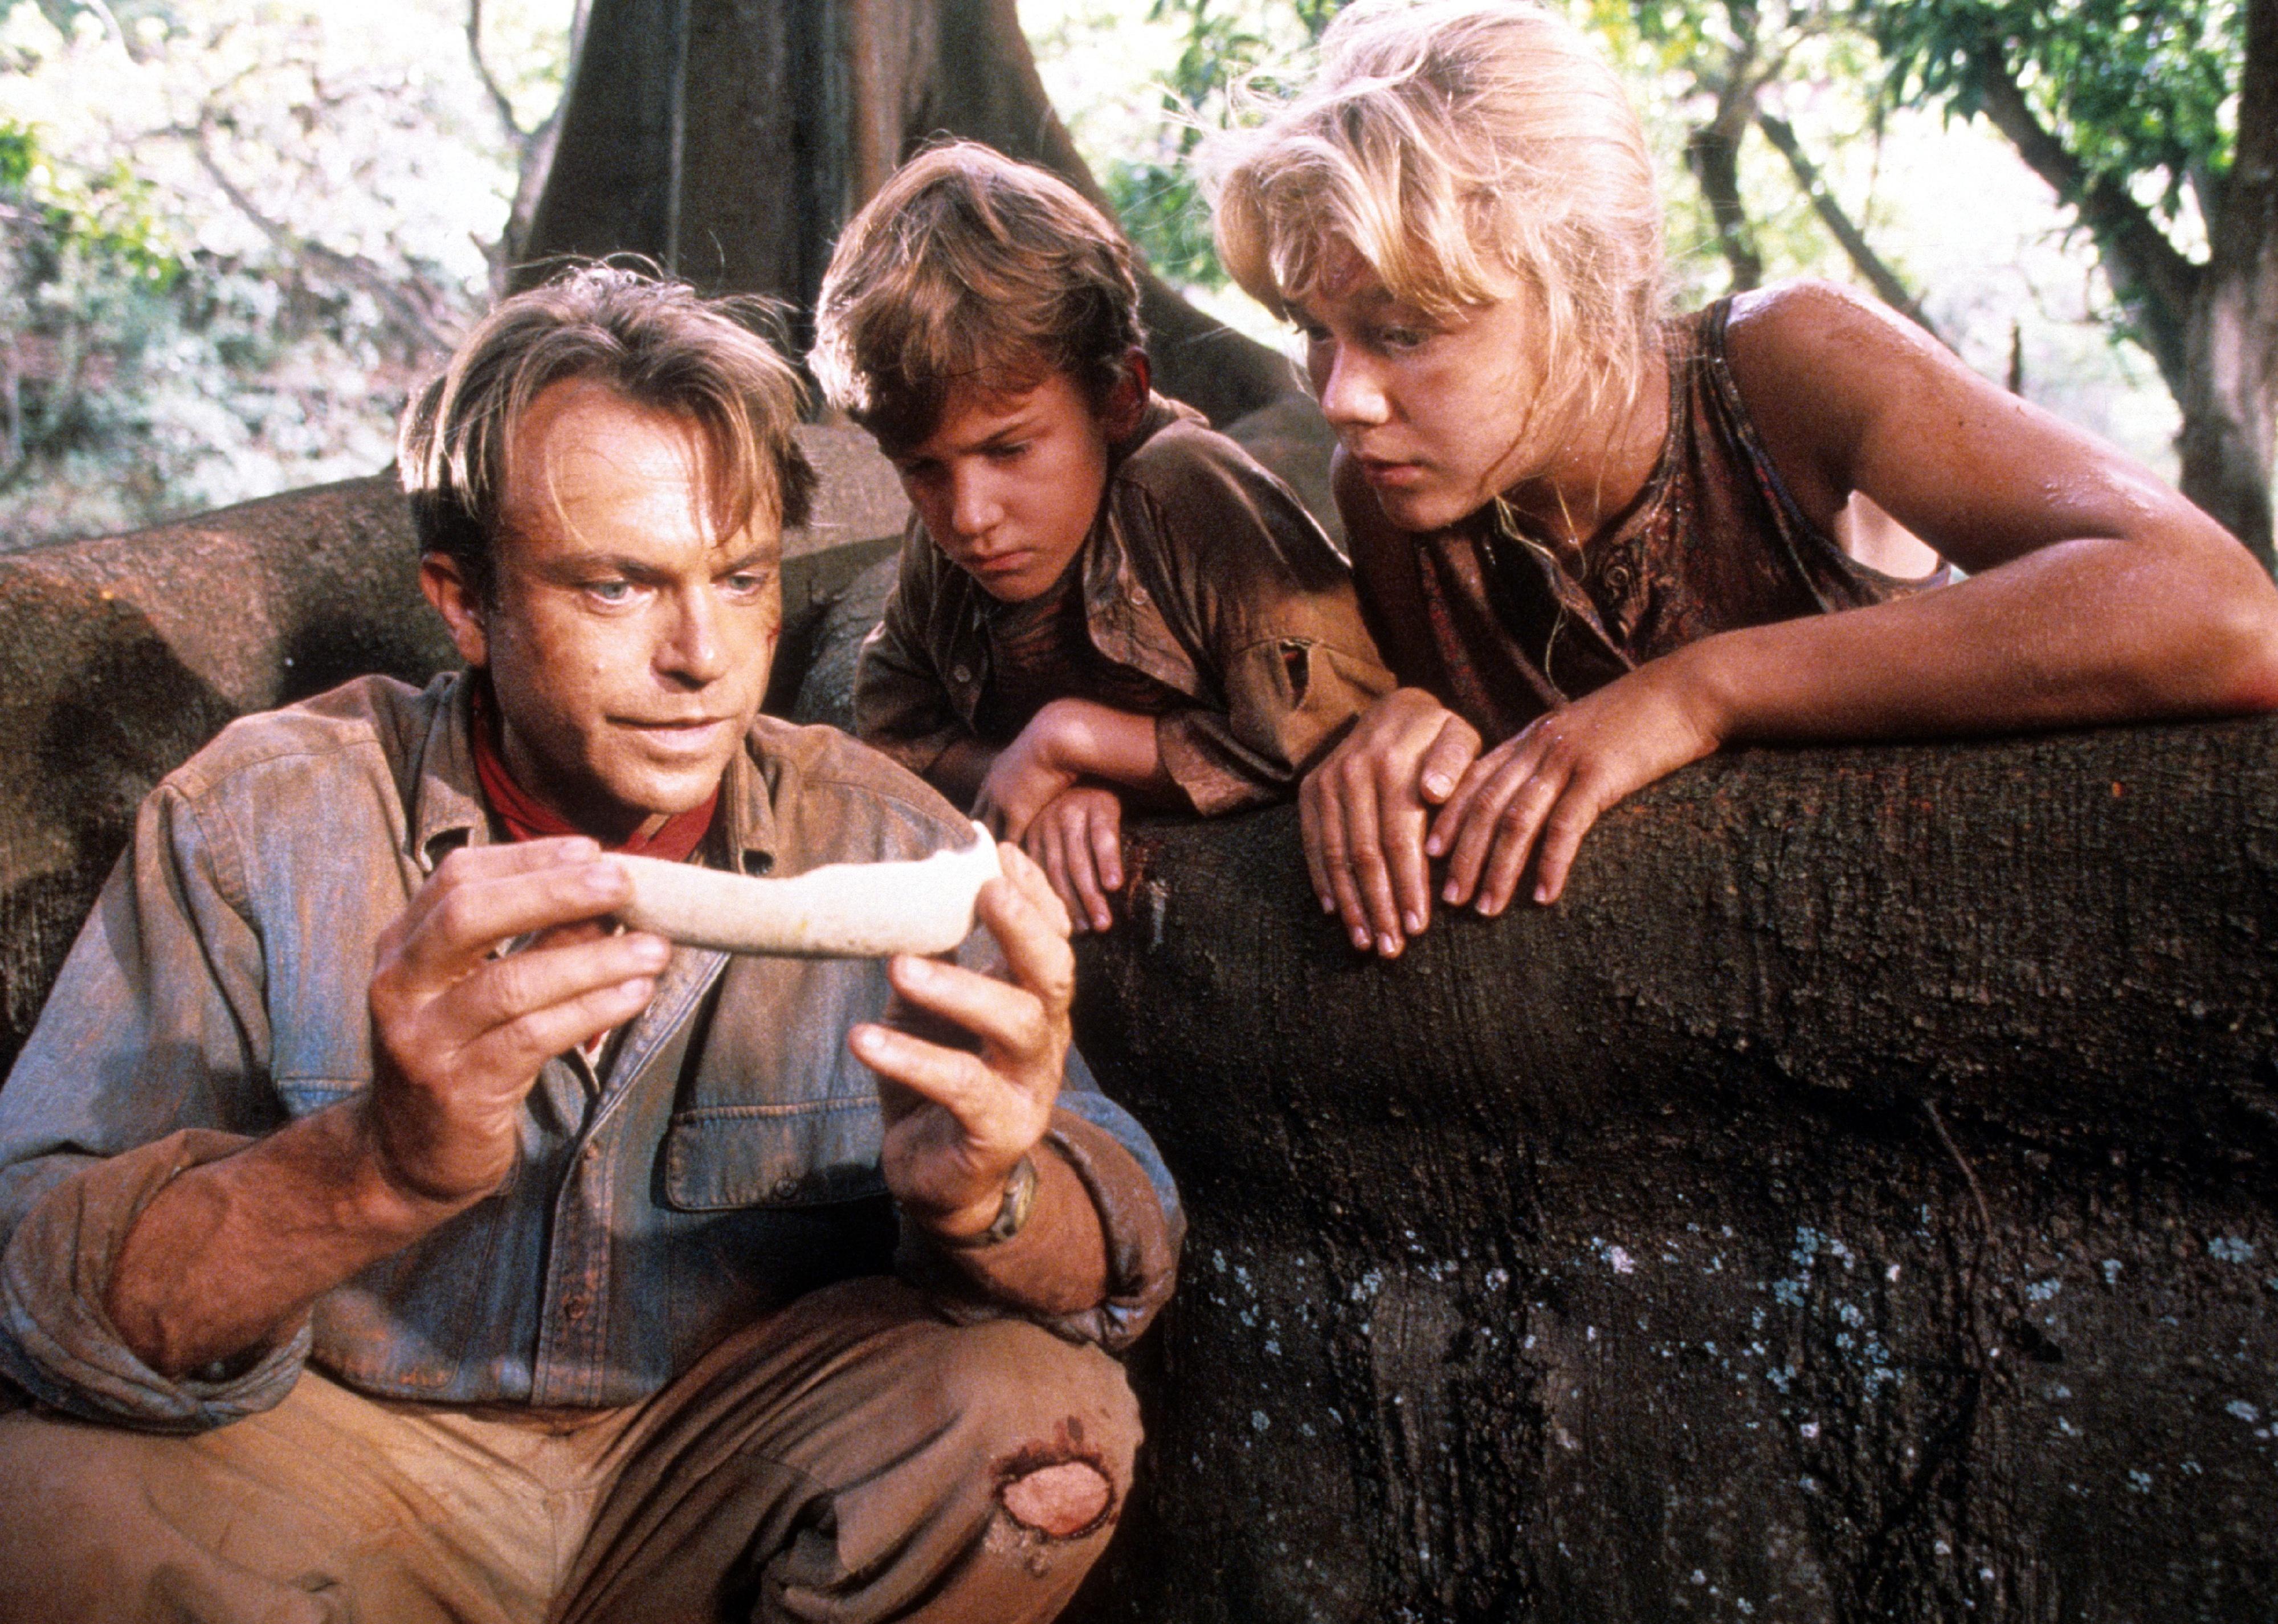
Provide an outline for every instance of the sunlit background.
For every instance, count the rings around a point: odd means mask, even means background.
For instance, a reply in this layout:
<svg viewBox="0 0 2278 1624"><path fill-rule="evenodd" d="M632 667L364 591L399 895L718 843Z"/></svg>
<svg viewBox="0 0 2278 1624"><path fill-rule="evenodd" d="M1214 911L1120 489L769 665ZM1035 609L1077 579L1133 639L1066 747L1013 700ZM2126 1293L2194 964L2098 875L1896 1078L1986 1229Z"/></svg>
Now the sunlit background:
<svg viewBox="0 0 2278 1624"><path fill-rule="evenodd" d="M294 486L374 472L390 459L394 417L409 385L493 296L519 187L526 207L569 59L570 0L0 0L0 547L120 530ZM1574 15L1601 34L1630 81L1663 161L1675 303L1685 308L1727 289L1735 272L1686 158L1688 137L1714 119L1740 46L1733 19L1753 31L1751 105L1779 122L1874 258L1971 366L2104 435L2172 478L2176 409L2147 356L2122 336L2093 245L2007 142L1982 120L1885 92L1889 64L1838 8L1577 2ZM1285 341L1265 312L1222 284L1184 155L1199 130L1225 117L1227 83L1245 71L1284 72L1334 5L1320 0L1023 0L1021 17L1052 98L1143 249L1198 303L1254 335ZM1869 285L1759 119L1737 147L1747 241L1767 279L1809 273ZM2190 195L2167 188L2171 238L2191 249Z"/></svg>

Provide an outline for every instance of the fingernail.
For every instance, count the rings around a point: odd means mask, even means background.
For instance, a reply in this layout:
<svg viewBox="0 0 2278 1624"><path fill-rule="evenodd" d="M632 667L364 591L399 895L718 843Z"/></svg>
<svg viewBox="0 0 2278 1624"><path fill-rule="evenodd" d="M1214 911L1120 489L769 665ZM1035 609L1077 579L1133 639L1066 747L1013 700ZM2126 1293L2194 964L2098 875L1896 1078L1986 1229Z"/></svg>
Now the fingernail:
<svg viewBox="0 0 2278 1624"><path fill-rule="evenodd" d="M1419 934L1425 928L1425 922L1419 914L1410 911L1403 915L1403 923L1409 934Z"/></svg>
<svg viewBox="0 0 2278 1624"><path fill-rule="evenodd" d="M1423 786L1426 793L1435 797L1444 797L1451 792L1453 786L1451 782L1442 775L1430 774L1424 778Z"/></svg>
<svg viewBox="0 0 2278 1624"><path fill-rule="evenodd" d="M585 869L580 879L581 886L591 893L603 895L614 893L622 882L622 871L614 863L596 862Z"/></svg>
<svg viewBox="0 0 2278 1624"><path fill-rule="evenodd" d="M1377 949L1381 955L1387 957L1395 956L1400 950L1400 943L1394 936L1387 932L1379 934L1376 942Z"/></svg>
<svg viewBox="0 0 2278 1624"><path fill-rule="evenodd" d="M1322 910L1326 914L1335 912L1335 904L1333 897L1328 895L1322 895L1318 898Z"/></svg>
<svg viewBox="0 0 2278 1624"><path fill-rule="evenodd" d="M1501 912L1501 906L1489 898L1482 896L1476 904L1476 911L1484 917L1494 917Z"/></svg>
<svg viewBox="0 0 2278 1624"><path fill-rule="evenodd" d="M669 961L671 952L671 944L661 938L651 938L637 941L634 945L634 956L638 963L661 969Z"/></svg>
<svg viewBox="0 0 2278 1624"><path fill-rule="evenodd" d="M1462 899L1459 886L1451 882L1444 887L1441 894L1443 901L1451 905L1460 904Z"/></svg>
<svg viewBox="0 0 2278 1624"><path fill-rule="evenodd" d="M899 956L897 961L899 972L904 980L920 985L929 984L937 979L937 968L930 960L913 954Z"/></svg>
<svg viewBox="0 0 2278 1624"><path fill-rule="evenodd" d="M1427 855L1436 858L1441 855L1443 852L1442 843L1439 836L1433 835L1427 838L1425 843L1425 849Z"/></svg>
<svg viewBox="0 0 2278 1624"><path fill-rule="evenodd" d="M1367 931L1362 928L1356 928L1352 933L1352 938L1357 948L1365 951L1371 946L1371 938Z"/></svg>
<svg viewBox="0 0 2278 1624"><path fill-rule="evenodd" d="M1552 900L1548 886L1538 885L1533 893L1533 900L1539 904L1547 904Z"/></svg>

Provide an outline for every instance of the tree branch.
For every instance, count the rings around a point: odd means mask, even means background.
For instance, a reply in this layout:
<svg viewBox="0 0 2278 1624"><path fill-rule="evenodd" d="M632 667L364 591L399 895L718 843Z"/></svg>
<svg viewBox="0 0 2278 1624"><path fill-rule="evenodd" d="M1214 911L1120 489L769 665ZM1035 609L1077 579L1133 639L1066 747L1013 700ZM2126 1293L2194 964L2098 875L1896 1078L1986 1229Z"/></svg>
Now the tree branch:
<svg viewBox="0 0 2278 1624"><path fill-rule="evenodd" d="M428 311L407 293L401 281L363 257L341 253L302 236L265 214L222 170L210 149L210 109L195 132L187 132L198 164L230 203L279 249L338 281L364 291L379 306L384 322L394 330L408 351L447 352L451 344L435 326Z"/></svg>
<svg viewBox="0 0 2278 1624"><path fill-rule="evenodd" d="M1869 280L1883 301L1911 319L1949 349L1953 346L1923 311L1919 301L1896 272L1874 249L1828 187L1816 166L1803 151L1792 125L1785 119L1760 109L1756 115L1756 124L1787 162L1814 210L1854 266Z"/></svg>
<svg viewBox="0 0 2278 1624"><path fill-rule="evenodd" d="M2177 250L2118 178L2092 172L2036 116L1997 43L1987 43L1972 55L1980 76L1980 108L2034 171L2072 206L2098 243L2103 264L2136 334L2152 356L2171 392L2182 399L2186 388L2188 326L2201 269Z"/></svg>
<svg viewBox="0 0 2278 1624"><path fill-rule="evenodd" d="M520 127L510 99L487 65L481 42L483 0L469 0L464 28L470 58L474 71L504 129L519 153L525 149L531 135Z"/></svg>

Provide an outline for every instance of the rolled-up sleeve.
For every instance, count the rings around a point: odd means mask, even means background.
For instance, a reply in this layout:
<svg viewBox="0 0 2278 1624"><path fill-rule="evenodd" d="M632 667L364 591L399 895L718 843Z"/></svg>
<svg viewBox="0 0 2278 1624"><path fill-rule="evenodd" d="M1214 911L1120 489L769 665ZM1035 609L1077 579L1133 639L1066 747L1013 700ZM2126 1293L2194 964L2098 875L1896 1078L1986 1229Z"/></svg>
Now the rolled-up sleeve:
<svg viewBox="0 0 2278 1624"><path fill-rule="evenodd" d="M971 1321L1010 1313L1031 1320L1067 1340L1094 1343L1111 1352L1121 1353L1142 1334L1173 1293L1186 1223L1174 1183L1153 1141L1135 1119L1103 1093L1079 1052L1069 1049L1059 1099L1036 1155L1051 1157L1072 1173L1096 1223L1102 1256L1079 1266L1073 1256L1055 1254L1071 1237L1066 1227L1055 1237L1033 1224L1007 1241L983 1247L950 1252L931 1244L906 1219L897 1268L952 1320ZM1089 1300L1070 1305L1064 1295L1072 1278L1081 1279L1103 1262L1097 1293L1083 1290Z"/></svg>
<svg viewBox="0 0 2278 1624"><path fill-rule="evenodd" d="M1372 701L1395 686L1363 620L1348 565L1288 486L1222 437L1189 425L1167 429L1138 455L1114 515L1128 555L1150 577L1180 640L1195 652L1210 693L1204 702L1170 711L1157 719L1157 742L1165 769L1199 814L1216 815L1288 797L1298 779Z"/></svg>
<svg viewBox="0 0 2278 1624"><path fill-rule="evenodd" d="M243 912L243 878L228 830L210 827L196 806L165 786L145 801L128 848L105 885L0 1097L0 1368L14 1385L56 1410L159 1431L195 1431L276 1404L296 1379L308 1344L307 1330L212 1379L171 1380L150 1369L120 1338L105 1306L114 1263L125 1238L149 1202L182 1168L226 1154L279 1120L272 1092L262 1085L268 1043L259 939Z"/></svg>

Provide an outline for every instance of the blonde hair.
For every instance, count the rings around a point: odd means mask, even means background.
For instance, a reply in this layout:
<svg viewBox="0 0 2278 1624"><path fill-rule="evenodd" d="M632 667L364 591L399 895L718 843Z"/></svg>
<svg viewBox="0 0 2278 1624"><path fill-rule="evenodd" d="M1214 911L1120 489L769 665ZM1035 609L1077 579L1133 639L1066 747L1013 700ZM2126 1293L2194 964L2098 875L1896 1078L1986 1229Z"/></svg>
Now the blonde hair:
<svg viewBox="0 0 2278 1624"><path fill-rule="evenodd" d="M1322 283L1338 244L1348 245L1391 295L1435 318L1522 295L1539 318L1545 385L1536 411L1553 422L1635 401L1662 317L1662 213L1648 151L1637 117L1612 69L1573 25L1530 0L1362 0L1339 16L1320 41L1320 66L1310 83L1254 125L1218 139L1209 154L1220 257L1237 283L1280 315Z"/></svg>
<svg viewBox="0 0 2278 1624"><path fill-rule="evenodd" d="M798 373L763 335L777 325L776 307L759 297L702 297L690 287L620 266L598 264L570 269L539 287L504 300L475 327L440 374L413 393L399 433L399 464L421 549L452 557L485 599L495 585L492 546L500 528L509 447L524 414L549 385L575 379L598 381L631 403L692 419L710 448L710 517L723 536L756 524L797 526L806 521L816 478L793 435L806 395Z"/></svg>
<svg viewBox="0 0 2278 1624"><path fill-rule="evenodd" d="M1062 179L976 142L958 141L926 150L904 165L851 222L837 242L821 287L810 364L829 400L890 445L914 444L933 433L951 391L962 382L1001 393L1032 387L1054 372L1067 374L1098 408L1126 371L1126 356L1143 341L1130 248L1107 218Z"/></svg>

